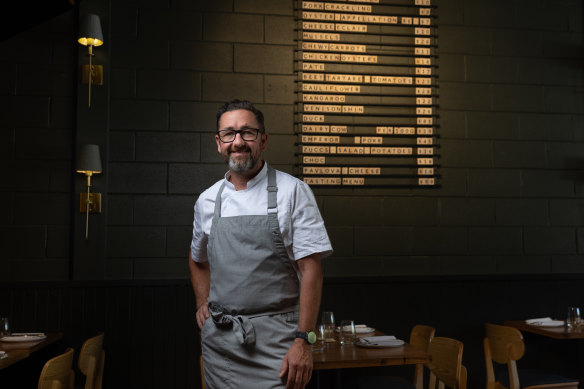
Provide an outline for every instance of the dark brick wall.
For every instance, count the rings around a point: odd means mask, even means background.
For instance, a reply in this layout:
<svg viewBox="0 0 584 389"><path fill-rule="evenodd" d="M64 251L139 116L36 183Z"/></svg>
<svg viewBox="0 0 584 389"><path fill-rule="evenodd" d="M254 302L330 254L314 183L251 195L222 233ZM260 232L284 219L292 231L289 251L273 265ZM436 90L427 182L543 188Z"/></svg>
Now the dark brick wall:
<svg viewBox="0 0 584 389"><path fill-rule="evenodd" d="M294 158L293 115L294 89L293 62L293 2L289 0L251 1L235 1L215 2L112 2L111 35L111 106L109 195L111 211L108 220L106 278L181 278L187 276L186 260L189 248L193 207L197 195L222 176L227 168L217 153L213 136L215 129L215 112L222 102L236 97L250 99L264 110L271 135L271 151L267 153L267 159L287 171L293 171Z"/></svg>
<svg viewBox="0 0 584 389"><path fill-rule="evenodd" d="M580 219L582 214L582 170L584 166L582 137L584 105L584 37L582 27L583 9L580 1L552 2L438 0L438 53L441 185L438 189L391 190L369 189L339 191L327 189L315 190L336 249L335 256L326 262L326 275L417 274L457 274L582 272L584 268L584 243Z"/></svg>
<svg viewBox="0 0 584 389"><path fill-rule="evenodd" d="M64 280L69 278L71 209L71 184L74 129L75 53L75 18L72 10L0 42L0 148L0 239L2 248L0 252L0 282L10 280Z"/></svg>
<svg viewBox="0 0 584 389"><path fill-rule="evenodd" d="M438 0L438 54L441 187L429 189L347 189L313 188L336 251L325 263L326 276L584 272L583 185L584 129L583 12L581 0L553 2ZM215 110L224 101L235 97L251 99L264 111L270 136L266 159L284 171L295 173L294 100L294 17L292 0L152 1L87 1L108 4L106 42L108 53L105 80L109 88L107 144L101 144L107 170L107 199L103 277L111 279L184 278L189 274L186 267L193 208L197 195L223 175L225 168L213 140ZM75 74L74 13L70 13L1 43L0 67L1 129L0 231L6 249L2 252L0 279L67 279L70 256L70 214L78 200L71 189L74 116L84 114L74 107Z"/></svg>

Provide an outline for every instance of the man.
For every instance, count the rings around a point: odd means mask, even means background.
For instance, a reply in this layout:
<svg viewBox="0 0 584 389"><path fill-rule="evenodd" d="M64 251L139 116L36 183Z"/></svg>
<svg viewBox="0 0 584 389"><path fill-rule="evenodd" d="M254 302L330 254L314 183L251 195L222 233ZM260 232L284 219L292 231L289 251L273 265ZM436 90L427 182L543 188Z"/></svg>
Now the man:
<svg viewBox="0 0 584 389"><path fill-rule="evenodd" d="M233 100L220 108L217 114L217 133L215 137L218 150L230 167L225 177L200 195L195 205L193 234L189 264L197 308L196 319L201 332L205 382L207 388L304 388L312 375L312 354L308 334L312 338L320 302L322 286L321 259L332 253L332 248L313 195L307 184L285 173L275 170L261 158L269 137L264 128L263 114L247 101Z"/></svg>

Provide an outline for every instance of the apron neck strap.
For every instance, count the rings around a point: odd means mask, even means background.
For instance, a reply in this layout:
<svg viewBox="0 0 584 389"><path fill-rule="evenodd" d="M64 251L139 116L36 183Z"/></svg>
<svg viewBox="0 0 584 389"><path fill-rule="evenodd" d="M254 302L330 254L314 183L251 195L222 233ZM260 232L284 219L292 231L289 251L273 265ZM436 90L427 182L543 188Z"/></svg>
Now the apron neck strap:
<svg viewBox="0 0 584 389"><path fill-rule="evenodd" d="M267 167L268 185L267 184L268 197L268 207L267 212L268 214L277 213L277 193L278 189L276 179L276 172L269 164Z"/></svg>
<svg viewBox="0 0 584 389"><path fill-rule="evenodd" d="M214 216L215 218L219 218L221 215L221 196L225 186L225 182L223 182L216 196L215 206L214 211Z"/></svg>

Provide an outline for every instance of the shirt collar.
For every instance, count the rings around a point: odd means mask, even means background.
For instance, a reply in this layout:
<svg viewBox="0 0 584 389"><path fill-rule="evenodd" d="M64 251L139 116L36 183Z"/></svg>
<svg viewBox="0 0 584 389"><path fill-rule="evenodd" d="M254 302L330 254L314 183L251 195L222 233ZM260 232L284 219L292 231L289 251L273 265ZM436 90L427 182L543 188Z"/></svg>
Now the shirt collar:
<svg viewBox="0 0 584 389"><path fill-rule="evenodd" d="M257 175L247 182L247 186L246 190L250 189L256 185L260 182L266 177L267 177L267 163L268 162L264 161L262 169L259 171ZM230 171L227 171L224 176L225 182L227 187L233 190L235 190L235 189L234 185L230 182L229 177L230 179Z"/></svg>

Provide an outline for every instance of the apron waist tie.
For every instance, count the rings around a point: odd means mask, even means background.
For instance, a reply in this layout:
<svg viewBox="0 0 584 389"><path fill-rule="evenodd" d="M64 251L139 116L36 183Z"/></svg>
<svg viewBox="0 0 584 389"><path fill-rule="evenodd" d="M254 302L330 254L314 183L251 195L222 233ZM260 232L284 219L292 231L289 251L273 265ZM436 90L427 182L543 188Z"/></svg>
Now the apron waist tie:
<svg viewBox="0 0 584 389"><path fill-rule="evenodd" d="M228 314L220 305L213 303L209 303L209 312L214 323L221 326L232 324L232 329L240 343L243 344L250 345L255 343L255 331L252 322L245 316Z"/></svg>

